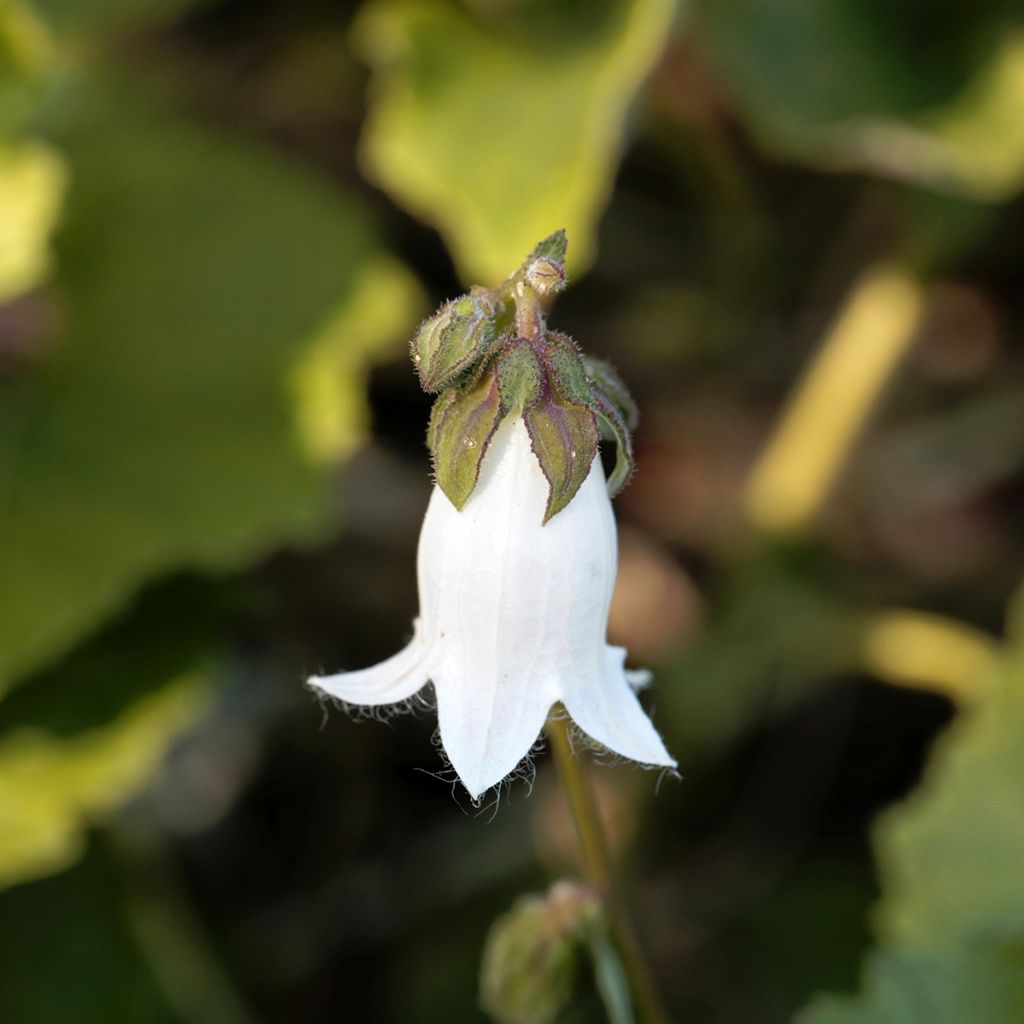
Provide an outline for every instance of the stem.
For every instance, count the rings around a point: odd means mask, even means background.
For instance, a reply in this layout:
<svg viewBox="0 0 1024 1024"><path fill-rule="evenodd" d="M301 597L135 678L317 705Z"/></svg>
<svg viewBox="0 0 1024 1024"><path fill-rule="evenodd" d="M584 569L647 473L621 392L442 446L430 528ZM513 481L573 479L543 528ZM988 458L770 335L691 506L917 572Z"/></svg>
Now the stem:
<svg viewBox="0 0 1024 1024"><path fill-rule="evenodd" d="M632 924L621 890L616 879L596 803L582 764L573 753L567 720L563 711L547 718L546 731L574 822L580 846L586 878L600 893L607 916L611 935L629 982L635 1005L642 1020L648 1024L670 1024L654 978Z"/></svg>
<svg viewBox="0 0 1024 1024"><path fill-rule="evenodd" d="M544 319L543 308L535 290L523 281L517 281L514 286L513 297L515 305L515 326L517 335L528 340L538 342L542 341L544 336Z"/></svg>

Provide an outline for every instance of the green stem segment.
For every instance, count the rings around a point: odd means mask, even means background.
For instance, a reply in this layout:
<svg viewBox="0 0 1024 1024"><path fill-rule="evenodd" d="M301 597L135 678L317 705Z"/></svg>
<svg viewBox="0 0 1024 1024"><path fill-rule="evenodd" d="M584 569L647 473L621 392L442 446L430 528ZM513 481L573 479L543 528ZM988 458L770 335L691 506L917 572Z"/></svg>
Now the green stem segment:
<svg viewBox="0 0 1024 1024"><path fill-rule="evenodd" d="M601 895L613 940L628 978L637 1012L644 1024L670 1024L654 978L632 924L619 886L616 879L598 809L583 766L572 751L568 721L560 707L547 721L546 730L574 822L580 846L585 874L588 880Z"/></svg>
<svg viewBox="0 0 1024 1024"><path fill-rule="evenodd" d="M543 341L545 326L543 308L536 293L529 285L522 281L517 281L514 286L513 295L515 307L515 324L517 336L533 341L538 342Z"/></svg>

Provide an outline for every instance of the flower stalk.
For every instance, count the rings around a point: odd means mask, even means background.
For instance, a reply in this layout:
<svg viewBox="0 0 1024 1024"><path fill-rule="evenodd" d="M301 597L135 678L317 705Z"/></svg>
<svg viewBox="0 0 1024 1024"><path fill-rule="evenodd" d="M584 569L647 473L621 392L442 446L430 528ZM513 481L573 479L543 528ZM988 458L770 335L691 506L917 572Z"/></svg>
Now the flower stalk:
<svg viewBox="0 0 1024 1024"><path fill-rule="evenodd" d="M643 1024L669 1024L669 1018L655 980L637 936L611 860L608 845L595 798L582 763L574 754L570 737L568 720L564 713L555 713L549 717L545 729L575 827L586 879L600 894L614 944L628 980L635 1008Z"/></svg>

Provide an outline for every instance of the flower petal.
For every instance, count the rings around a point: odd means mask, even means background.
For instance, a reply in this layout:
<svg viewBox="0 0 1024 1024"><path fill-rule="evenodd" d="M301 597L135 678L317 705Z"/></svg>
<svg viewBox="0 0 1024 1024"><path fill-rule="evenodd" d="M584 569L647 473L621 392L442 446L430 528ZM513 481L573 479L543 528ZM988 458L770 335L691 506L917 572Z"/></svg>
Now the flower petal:
<svg viewBox="0 0 1024 1024"><path fill-rule="evenodd" d="M332 697L351 704L370 705L397 703L409 698L425 685L428 680L426 665L427 648L419 620L415 621L413 638L405 648L383 662L365 669L323 677L315 676L309 678L308 685Z"/></svg>
<svg viewBox="0 0 1024 1024"><path fill-rule="evenodd" d="M623 648L609 646L605 652L603 670L595 680L594 674L580 673L562 681L562 699L574 723L589 736L611 751L644 764L673 766L677 763L668 753L660 737L640 704L624 668L625 652Z"/></svg>
<svg viewBox="0 0 1024 1024"><path fill-rule="evenodd" d="M638 669L623 669L625 677L631 687L636 691L649 687L653 681L653 674L649 669L640 668ZM608 650L614 652L623 663L627 655L626 648L609 644Z"/></svg>
<svg viewBox="0 0 1024 1024"><path fill-rule="evenodd" d="M511 678L499 671L487 677L461 675L463 670L461 666L437 671L433 679L437 698L439 727L442 744L453 768L474 800L512 773L534 745L557 695L553 682L524 677Z"/></svg>

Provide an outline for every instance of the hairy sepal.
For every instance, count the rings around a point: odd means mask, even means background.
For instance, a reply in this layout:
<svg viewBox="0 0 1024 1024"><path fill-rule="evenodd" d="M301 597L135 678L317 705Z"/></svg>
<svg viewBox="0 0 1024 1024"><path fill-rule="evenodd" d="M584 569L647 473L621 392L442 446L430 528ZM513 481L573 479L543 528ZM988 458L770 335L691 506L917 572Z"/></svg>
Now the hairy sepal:
<svg viewBox="0 0 1024 1024"><path fill-rule="evenodd" d="M533 407L541 398L544 382L544 376L541 364L529 343L522 338L513 338L505 343L495 359L495 366L503 413L520 413Z"/></svg>
<svg viewBox="0 0 1024 1024"><path fill-rule="evenodd" d="M543 522L547 523L550 519L569 504L588 475L598 448L598 430L594 413L585 405L569 401L549 385L544 390L538 402L524 413L524 417L531 441L531 445L550 488Z"/></svg>
<svg viewBox="0 0 1024 1024"><path fill-rule="evenodd" d="M501 395L496 374L484 371L458 387L444 392L436 400L428 429L428 441L433 459L436 483L457 509L462 509L475 487L486 450L503 416Z"/></svg>
<svg viewBox="0 0 1024 1024"><path fill-rule="evenodd" d="M564 265L566 258L567 247L568 243L565 229L558 229L538 243L531 252L524 263L524 267L538 260L547 260Z"/></svg>
<svg viewBox="0 0 1024 1024"><path fill-rule="evenodd" d="M630 431L635 430L638 420L638 409L627 388L615 368L605 360L581 354L580 358L593 388L600 393L604 400L615 406L624 425Z"/></svg>
<svg viewBox="0 0 1024 1024"><path fill-rule="evenodd" d="M617 405L609 400L600 390L595 388L593 401L591 406L602 429L616 441L616 455L615 464L607 480L607 488L610 497L614 497L624 489L633 474L635 465L630 431Z"/></svg>

